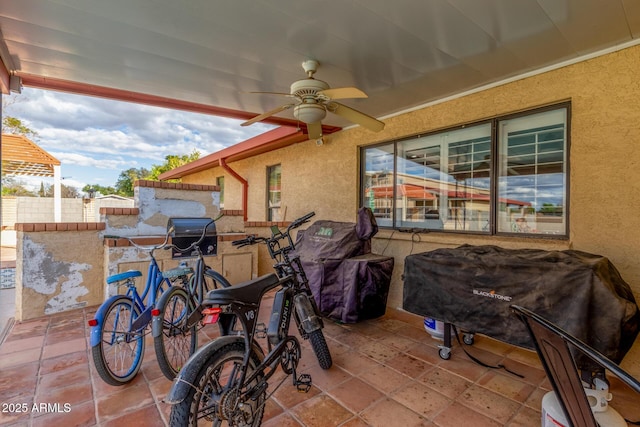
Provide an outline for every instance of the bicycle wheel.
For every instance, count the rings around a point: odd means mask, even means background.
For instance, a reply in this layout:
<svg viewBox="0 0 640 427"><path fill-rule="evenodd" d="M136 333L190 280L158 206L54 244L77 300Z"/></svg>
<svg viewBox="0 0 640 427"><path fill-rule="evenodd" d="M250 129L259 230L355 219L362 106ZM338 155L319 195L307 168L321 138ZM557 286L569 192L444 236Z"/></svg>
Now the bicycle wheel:
<svg viewBox="0 0 640 427"><path fill-rule="evenodd" d="M255 396L248 397L236 405L236 399L240 390L238 386L238 380L244 357L244 342L235 342L222 347L209 358L199 372L186 398L178 404L173 406L170 415L170 426L225 426L229 425L238 426L260 426L263 417L266 392L266 387ZM257 355L253 351L247 373L247 377L254 371L259 362ZM262 381L260 376L247 386L249 389Z"/></svg>
<svg viewBox="0 0 640 427"><path fill-rule="evenodd" d="M139 309L135 306L130 298L122 296L111 303L101 324L101 342L92 348L92 355L97 372L106 383L116 386L130 382L136 375L141 367L145 346L144 331L131 331L131 322L140 315Z"/></svg>
<svg viewBox="0 0 640 427"><path fill-rule="evenodd" d="M161 334L154 338L154 345L157 359L160 369L168 379L173 380L191 354L195 352L197 345L197 331L195 323L192 327L187 328L187 319L194 309L187 293L183 288L175 286L163 293L157 307L162 315L163 330Z"/></svg>
<svg viewBox="0 0 640 427"><path fill-rule="evenodd" d="M309 334L309 338L314 352L318 360L319 364L322 369L329 369L332 365L332 358L328 347L322 331L323 330L319 329L314 331Z"/></svg>

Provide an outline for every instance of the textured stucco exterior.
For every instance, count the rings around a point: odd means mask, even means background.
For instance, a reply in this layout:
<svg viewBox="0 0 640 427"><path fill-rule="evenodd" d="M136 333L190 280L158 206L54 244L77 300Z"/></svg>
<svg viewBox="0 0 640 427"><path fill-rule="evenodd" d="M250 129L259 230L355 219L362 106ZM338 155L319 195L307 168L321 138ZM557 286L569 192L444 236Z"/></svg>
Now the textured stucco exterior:
<svg viewBox="0 0 640 427"><path fill-rule="evenodd" d="M469 235L432 232L412 236L404 233L381 230L374 240L373 251L394 256L396 261L388 306L401 307L403 261L407 254L463 244L493 244L509 248L575 249L602 255L612 260L640 302L640 216L640 106L640 78L640 45L625 49L485 89L384 120L387 127L377 134L357 126L326 136L324 145L317 146L315 141L308 141L247 159L229 163L230 167L249 182L248 221L266 221L266 167L276 164L282 164L282 205L286 210L286 221L313 210L318 214L315 218L354 222L358 204L359 168L359 147L475 122L480 120L567 101L571 102L569 237L563 240ZM225 176L225 209L241 209L241 184L218 167L182 178L185 183L213 183L217 176ZM636 356L630 356L640 366L640 351L636 350Z"/></svg>
<svg viewBox="0 0 640 427"><path fill-rule="evenodd" d="M104 281L102 263L103 250L101 241L96 230L64 232L55 231L26 233L21 231L17 231L16 282L16 319L23 320L81 307L99 304L102 300L102 289Z"/></svg>

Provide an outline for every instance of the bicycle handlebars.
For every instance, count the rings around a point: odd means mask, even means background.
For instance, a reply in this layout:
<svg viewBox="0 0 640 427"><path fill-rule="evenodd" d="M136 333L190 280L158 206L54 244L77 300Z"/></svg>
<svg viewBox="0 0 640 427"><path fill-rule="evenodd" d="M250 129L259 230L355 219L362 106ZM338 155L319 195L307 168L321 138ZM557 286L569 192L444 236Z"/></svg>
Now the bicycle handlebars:
<svg viewBox="0 0 640 427"><path fill-rule="evenodd" d="M245 237L247 238L232 241L232 245L238 247L238 248L249 245L262 242L266 242L270 239L263 237L252 235ZM315 212L311 212L303 216L294 220L287 228L286 232L280 236L286 236L290 230L294 229L309 221L315 214ZM273 238L276 236L272 236L272 240Z"/></svg>

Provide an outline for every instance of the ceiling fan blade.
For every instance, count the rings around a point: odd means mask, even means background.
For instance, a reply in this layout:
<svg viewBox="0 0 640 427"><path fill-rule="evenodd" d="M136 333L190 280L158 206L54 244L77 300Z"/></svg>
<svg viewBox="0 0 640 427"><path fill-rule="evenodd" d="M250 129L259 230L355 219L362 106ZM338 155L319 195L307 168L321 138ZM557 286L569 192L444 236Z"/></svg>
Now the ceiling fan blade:
<svg viewBox="0 0 640 427"><path fill-rule="evenodd" d="M322 127L321 122L314 122L316 123L307 124L307 130L309 138L310 139L318 139L322 137Z"/></svg>
<svg viewBox="0 0 640 427"><path fill-rule="evenodd" d="M254 117L251 119L241 124L241 126L247 126L265 119L280 112L290 108L296 104L286 104L279 107Z"/></svg>
<svg viewBox="0 0 640 427"><path fill-rule="evenodd" d="M377 133L385 128L385 123L354 109L335 102L332 102L327 105L327 109L332 112L366 128Z"/></svg>
<svg viewBox="0 0 640 427"><path fill-rule="evenodd" d="M324 90L318 92L318 94L328 97L330 99L335 99L358 98L368 98L367 94L360 90L354 87L343 87L341 88L332 88Z"/></svg>
<svg viewBox="0 0 640 427"><path fill-rule="evenodd" d="M296 96L289 93L274 92L264 91L250 91L252 92L247 92L245 93L254 94L266 94L283 96L290 97L294 97Z"/></svg>

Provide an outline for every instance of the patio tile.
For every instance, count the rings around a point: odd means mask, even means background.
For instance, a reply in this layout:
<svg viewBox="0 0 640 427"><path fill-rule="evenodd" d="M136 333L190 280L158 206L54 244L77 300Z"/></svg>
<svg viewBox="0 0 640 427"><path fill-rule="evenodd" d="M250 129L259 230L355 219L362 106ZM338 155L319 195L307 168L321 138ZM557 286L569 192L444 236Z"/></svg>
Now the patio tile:
<svg viewBox="0 0 640 427"><path fill-rule="evenodd" d="M387 427L392 426L413 427L428 425L426 420L422 417L396 401L386 398L367 409L362 412L360 416L369 426L376 427Z"/></svg>
<svg viewBox="0 0 640 427"><path fill-rule="evenodd" d="M141 426L143 425L147 427L164 427L164 422L161 417L156 405L150 404L139 409L134 410L123 415L100 424L103 427Z"/></svg>
<svg viewBox="0 0 640 427"><path fill-rule="evenodd" d="M418 382L413 381L392 394L392 398L404 406L428 419L432 419L435 415L443 410L451 404L452 400L440 393Z"/></svg>
<svg viewBox="0 0 640 427"><path fill-rule="evenodd" d="M459 402L470 408L487 416L500 423L505 424L520 407L521 405L496 393L478 386L474 385L466 390L457 400Z"/></svg>
<svg viewBox="0 0 640 427"><path fill-rule="evenodd" d="M14 366L18 366L23 364L37 361L41 358L42 348L33 348L25 350L18 351L6 354L0 356L0 370L4 370Z"/></svg>
<svg viewBox="0 0 640 427"><path fill-rule="evenodd" d="M287 379L274 393L274 397L278 404L284 408L289 409L321 393L321 392L317 387L312 385L311 389L306 393L297 392L297 391L291 384L291 379ZM274 385L278 383L275 380Z"/></svg>
<svg viewBox="0 0 640 427"><path fill-rule="evenodd" d="M341 425L341 427L368 427L369 425L363 420L359 417L354 417L349 420Z"/></svg>
<svg viewBox="0 0 640 427"><path fill-rule="evenodd" d="M43 349L43 359L54 357L65 354L74 353L72 352L82 351L87 349L87 344L85 338L78 338L67 341L59 342L54 344L46 345Z"/></svg>
<svg viewBox="0 0 640 427"><path fill-rule="evenodd" d="M459 403L455 402L438 414L434 420L435 425L442 427L458 427L466 425L476 427L498 427L504 425ZM537 426L539 423L537 424L531 424L529 427Z"/></svg>
<svg viewBox="0 0 640 427"><path fill-rule="evenodd" d="M68 411L66 407L62 407L59 412L55 412L45 413L34 417L32 424L33 427L63 426L64 425L82 427L96 426L94 402L92 400L78 405L71 406Z"/></svg>
<svg viewBox="0 0 640 427"><path fill-rule="evenodd" d="M432 365L420 360L405 354L400 354L385 362L386 365L411 378L416 378L422 375L425 371L429 369Z"/></svg>
<svg viewBox="0 0 640 427"><path fill-rule="evenodd" d="M105 397L98 397L97 402L97 412L100 424L111 419L120 414L131 413L154 403L153 397L146 383L141 382L135 385L127 387L121 387L119 391L113 393Z"/></svg>
<svg viewBox="0 0 640 427"><path fill-rule="evenodd" d="M469 387L473 384L464 378L439 367L433 367L421 376L418 381L452 399L456 398Z"/></svg>
<svg viewBox="0 0 640 427"><path fill-rule="evenodd" d="M33 336L8 342L0 346L0 356L3 355L25 350L34 349L34 348L41 349L43 345L44 340L44 336Z"/></svg>
<svg viewBox="0 0 640 427"><path fill-rule="evenodd" d="M91 376L87 365L83 366L74 366L66 369L53 372L41 376L39 381L38 388L40 390L50 390L65 387L71 384L90 384Z"/></svg>
<svg viewBox="0 0 640 427"><path fill-rule="evenodd" d="M277 403L274 399L270 399L266 401L263 417L263 423L267 421L278 417L285 412L284 408Z"/></svg>
<svg viewBox="0 0 640 427"><path fill-rule="evenodd" d="M64 370L70 367L77 367L85 365L88 365L88 354L86 350L83 350L46 359L41 361L40 368L40 375L45 375L49 373Z"/></svg>
<svg viewBox="0 0 640 427"><path fill-rule="evenodd" d="M294 419L290 414L286 413L282 413L277 416L273 418L266 420L263 419L262 427L298 427L303 425Z"/></svg>
<svg viewBox="0 0 640 427"><path fill-rule="evenodd" d="M404 376L400 375L393 369L383 365L378 365L359 376L360 378L372 385L384 393L391 393L410 381L410 379Z"/></svg>
<svg viewBox="0 0 640 427"><path fill-rule="evenodd" d="M372 359L365 356L355 350L351 350L337 354L334 354L333 347L330 348L332 355L333 363L353 375L358 375L378 365L378 363Z"/></svg>
<svg viewBox="0 0 640 427"><path fill-rule="evenodd" d="M309 399L292 409L292 413L307 427L332 427L337 426L352 417L351 413L327 395L322 394Z"/></svg>
<svg viewBox="0 0 640 427"><path fill-rule="evenodd" d="M376 341L371 341L359 347L358 350L367 356L381 363L383 363L392 358L400 354L400 350L387 346Z"/></svg>
<svg viewBox="0 0 640 427"><path fill-rule="evenodd" d="M524 403L535 389L535 387L520 380L515 375L503 374L496 370L491 370L478 380L477 384L489 389L503 396L520 403Z"/></svg>
<svg viewBox="0 0 640 427"><path fill-rule="evenodd" d="M327 392L345 407L354 413L358 413L385 396L380 391L368 384L357 378L352 378Z"/></svg>
<svg viewBox="0 0 640 427"><path fill-rule="evenodd" d="M394 348L404 351L414 345L415 341L405 337L398 334L387 333L387 335L379 339L380 343L388 346Z"/></svg>
<svg viewBox="0 0 640 427"><path fill-rule="evenodd" d="M519 378L500 370L489 369L472 362L456 344L450 360L439 358L437 345L442 342L431 338L424 330L419 317L388 308L386 317L345 325L327 320L325 334L335 365L329 370L321 370L307 340L302 342L303 354L297 372L312 375L313 386L309 394L298 393L291 384L291 378L278 371L269 382L270 393L283 378L283 384L266 404L263 426L343 427L384 426L518 426L539 425L541 398L551 387L534 353L479 336L468 350L491 362L502 363L525 377ZM42 403L71 403L69 413L43 412L0 415L0 425L38 426L51 425L117 426L124 425L168 425L171 406L162 402L172 384L159 370L151 336L147 337L144 361L139 374L128 384L116 387L104 383L95 370L88 341L87 318L95 307L17 324L0 348L0 402L25 404ZM620 384L612 383L614 402L633 418L638 415L637 398L614 388ZM218 333L217 328L205 328L200 334L202 346Z"/></svg>

